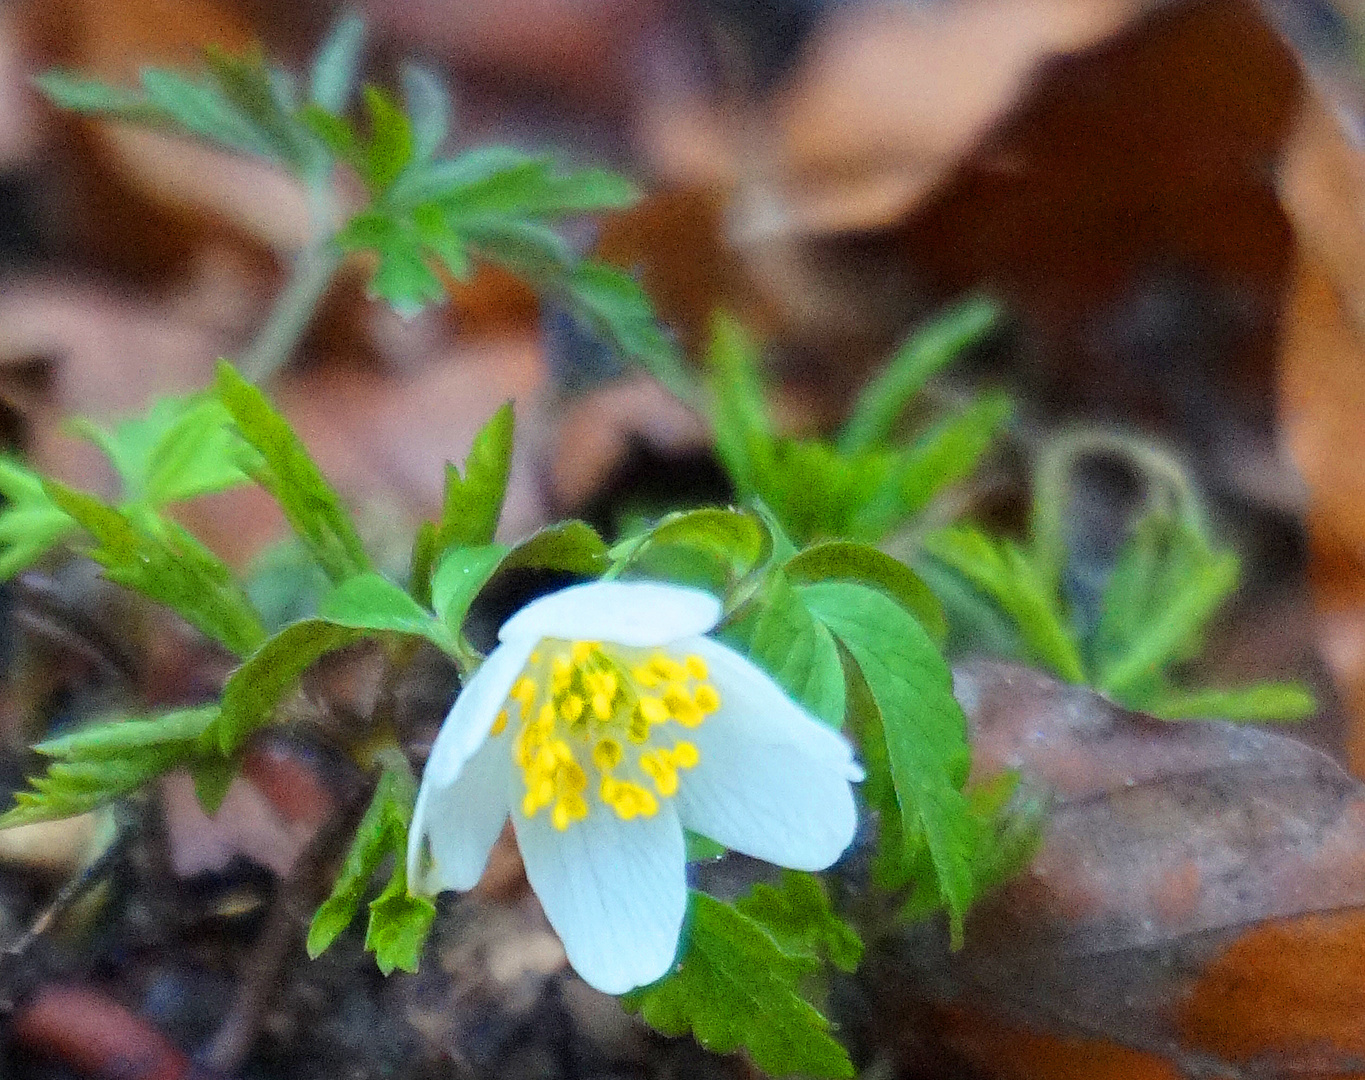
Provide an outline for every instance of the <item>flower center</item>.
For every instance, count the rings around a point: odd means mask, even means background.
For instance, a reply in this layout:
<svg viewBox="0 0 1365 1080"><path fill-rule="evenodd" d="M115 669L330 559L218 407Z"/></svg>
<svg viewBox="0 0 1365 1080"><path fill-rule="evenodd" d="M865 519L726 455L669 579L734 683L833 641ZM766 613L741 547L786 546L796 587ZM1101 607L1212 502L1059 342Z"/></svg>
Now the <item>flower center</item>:
<svg viewBox="0 0 1365 1080"><path fill-rule="evenodd" d="M518 720L511 751L524 779L523 813L530 818L548 806L553 826L562 831L587 816L592 794L624 820L657 814L660 798L671 798L678 790L678 771L695 767L700 755L694 743L680 737L685 729L695 728L720 707L720 695L708 681L707 665L699 655L684 656L681 661L658 650L636 649L600 643L546 639L539 645L495 720L491 736L502 736L515 716Z"/></svg>

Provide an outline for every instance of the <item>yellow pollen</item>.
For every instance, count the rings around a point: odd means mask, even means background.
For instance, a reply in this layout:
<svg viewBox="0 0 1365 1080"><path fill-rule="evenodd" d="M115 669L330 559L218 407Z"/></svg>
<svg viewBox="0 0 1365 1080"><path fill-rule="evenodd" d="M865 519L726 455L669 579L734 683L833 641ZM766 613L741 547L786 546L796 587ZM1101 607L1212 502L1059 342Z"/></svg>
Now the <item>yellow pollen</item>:
<svg viewBox="0 0 1365 1080"><path fill-rule="evenodd" d="M621 762L623 755L622 746L616 739L605 738L598 741L593 752L593 762L599 770L605 773L617 767Z"/></svg>
<svg viewBox="0 0 1365 1080"><path fill-rule="evenodd" d="M507 710L503 708L497 715L490 731L490 736L497 736L502 734L505 730L509 721L509 714Z"/></svg>
<svg viewBox="0 0 1365 1080"><path fill-rule="evenodd" d="M523 709L529 708L535 699L537 691L536 683L528 677L522 675L513 686L508 697L520 704Z"/></svg>
<svg viewBox="0 0 1365 1080"><path fill-rule="evenodd" d="M540 664L541 655L539 651L535 650L530 655L529 661L533 664ZM697 676L700 678L706 677L704 676Z"/></svg>
<svg viewBox="0 0 1365 1080"><path fill-rule="evenodd" d="M690 769L698 764L700 755L696 745L686 741L680 741L673 747L672 754L673 761L679 768Z"/></svg>
<svg viewBox="0 0 1365 1080"><path fill-rule="evenodd" d="M703 714L709 714L715 712L720 706L720 696L712 685L704 683L696 688L693 697L696 704Z"/></svg>
<svg viewBox="0 0 1365 1080"><path fill-rule="evenodd" d="M704 712L692 697L680 684L673 684L668 687L664 695L664 702L672 718L686 727L694 727L701 723L704 718Z"/></svg>
<svg viewBox="0 0 1365 1080"><path fill-rule="evenodd" d="M573 665L582 665L598 651L597 643L591 642L574 642L570 651Z"/></svg>
<svg viewBox="0 0 1365 1080"><path fill-rule="evenodd" d="M709 671L705 662L700 656L693 654L686 657L684 664L687 675L693 679L700 681L708 678Z"/></svg>
<svg viewBox="0 0 1365 1080"><path fill-rule="evenodd" d="M571 724L575 722L583 715L585 705L582 697L572 693L565 696L559 707L559 715L565 721Z"/></svg>
<svg viewBox="0 0 1365 1080"><path fill-rule="evenodd" d="M638 710L640 716L644 719L646 723L651 725L663 723L669 719L669 710L665 701L655 697L641 697L639 701Z"/></svg>

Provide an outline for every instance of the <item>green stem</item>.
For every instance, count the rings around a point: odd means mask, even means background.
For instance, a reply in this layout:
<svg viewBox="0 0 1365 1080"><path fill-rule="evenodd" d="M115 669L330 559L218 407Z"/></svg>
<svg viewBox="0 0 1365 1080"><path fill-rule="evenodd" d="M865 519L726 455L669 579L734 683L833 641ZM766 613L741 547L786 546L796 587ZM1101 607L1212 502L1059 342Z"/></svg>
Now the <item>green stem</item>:
<svg viewBox="0 0 1365 1080"><path fill-rule="evenodd" d="M296 256L289 279L266 320L238 361L238 369L245 378L257 385L268 383L292 355L341 263L343 254L332 241L335 234L335 207L330 184L320 184L313 187L310 194L314 240Z"/></svg>

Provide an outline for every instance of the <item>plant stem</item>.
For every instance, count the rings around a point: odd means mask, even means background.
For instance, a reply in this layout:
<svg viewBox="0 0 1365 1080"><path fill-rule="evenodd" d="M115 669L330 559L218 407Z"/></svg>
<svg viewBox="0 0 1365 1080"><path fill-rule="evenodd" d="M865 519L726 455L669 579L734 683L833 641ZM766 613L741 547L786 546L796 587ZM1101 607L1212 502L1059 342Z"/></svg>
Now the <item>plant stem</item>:
<svg viewBox="0 0 1365 1080"><path fill-rule="evenodd" d="M238 361L238 369L245 378L257 385L268 383L289 359L310 322L319 302L333 279L342 259L342 253L332 241L335 234L335 205L330 183L317 183L310 187L310 204L314 240L296 256L289 279L266 320Z"/></svg>

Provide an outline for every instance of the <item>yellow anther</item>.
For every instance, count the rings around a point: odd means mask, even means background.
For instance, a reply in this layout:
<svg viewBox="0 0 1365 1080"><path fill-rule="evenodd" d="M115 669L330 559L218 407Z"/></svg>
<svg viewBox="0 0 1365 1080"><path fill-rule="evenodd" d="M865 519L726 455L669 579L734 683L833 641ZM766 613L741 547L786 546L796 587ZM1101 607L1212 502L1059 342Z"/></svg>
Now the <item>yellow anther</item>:
<svg viewBox="0 0 1365 1080"><path fill-rule="evenodd" d="M539 650L534 650L530 655L529 659L532 664L540 664L541 656Z"/></svg>
<svg viewBox="0 0 1365 1080"><path fill-rule="evenodd" d="M696 687L693 698L697 706L703 714L709 714L714 712L720 707L721 701L719 694L713 686L706 682Z"/></svg>
<svg viewBox="0 0 1365 1080"><path fill-rule="evenodd" d="M536 683L528 677L522 676L514 684L510 692L509 697L520 704L523 709L529 708L535 699L537 691Z"/></svg>
<svg viewBox="0 0 1365 1080"><path fill-rule="evenodd" d="M585 705L582 697L572 693L565 696L559 704L559 715L565 722L572 724L579 720L584 711Z"/></svg>
<svg viewBox="0 0 1365 1080"><path fill-rule="evenodd" d="M523 799L522 808L523 815L528 818L533 817L539 808L540 804L535 801L534 793L528 791Z"/></svg>
<svg viewBox="0 0 1365 1080"><path fill-rule="evenodd" d="M509 714L507 710L503 708L498 714L490 731L490 735L495 736L501 735L505 730L509 721Z"/></svg>
<svg viewBox="0 0 1365 1080"><path fill-rule="evenodd" d="M678 681L684 679L687 673L685 667L669 657L662 654L656 654L649 662L651 668L661 680Z"/></svg>
<svg viewBox="0 0 1365 1080"><path fill-rule="evenodd" d="M639 700L637 710L639 716L643 718L646 723L651 725L662 723L669 719L669 709L665 701L656 697L642 696Z"/></svg>
<svg viewBox="0 0 1365 1080"><path fill-rule="evenodd" d="M678 784L676 772L667 751L642 754L639 760L640 767L650 776L661 796L669 797L676 793Z"/></svg>
<svg viewBox="0 0 1365 1080"><path fill-rule="evenodd" d="M582 665L598 651L598 645L594 642L579 641L573 643L571 650L572 661L574 665Z"/></svg>
<svg viewBox="0 0 1365 1080"><path fill-rule="evenodd" d="M665 692L663 700L672 718L686 727L694 727L701 723L705 713L681 685L673 684Z"/></svg>
<svg viewBox="0 0 1365 1080"><path fill-rule="evenodd" d="M672 753L672 760L679 768L690 769L698 764L700 755L696 745L686 741L680 741L673 746Z"/></svg>
<svg viewBox="0 0 1365 1080"><path fill-rule="evenodd" d="M609 738L603 738L596 743L593 753L593 762L600 771L606 772L617 767L622 760L623 752L621 745L617 740Z"/></svg>
<svg viewBox="0 0 1365 1080"><path fill-rule="evenodd" d="M592 707L594 715L600 720L605 721L610 719L614 710L612 697L604 693L599 692L594 694L592 698Z"/></svg>
<svg viewBox="0 0 1365 1080"><path fill-rule="evenodd" d="M641 744L648 741L650 732L650 724L637 709L628 723L627 734L631 742Z"/></svg>
<svg viewBox="0 0 1365 1080"><path fill-rule="evenodd" d="M543 733L547 734L553 730L556 718L554 708L551 703L545 702L541 707L538 713L537 720L537 726Z"/></svg>
<svg viewBox="0 0 1365 1080"><path fill-rule="evenodd" d="M654 689L662 683L663 679L648 665L640 665L631 670L632 679L639 685L647 689Z"/></svg>
<svg viewBox="0 0 1365 1080"><path fill-rule="evenodd" d="M693 654L686 656L684 664L686 672L693 680L707 680L709 672L705 662L699 655Z"/></svg>

